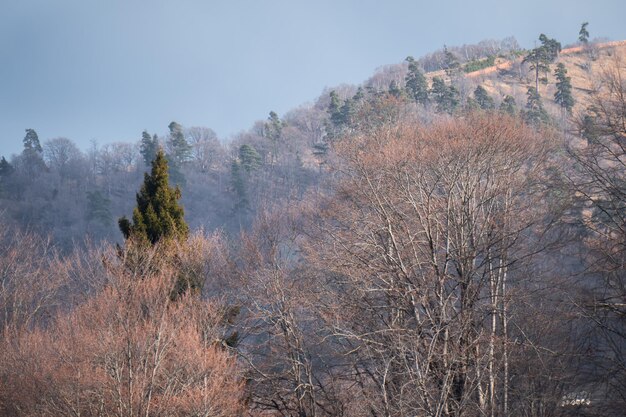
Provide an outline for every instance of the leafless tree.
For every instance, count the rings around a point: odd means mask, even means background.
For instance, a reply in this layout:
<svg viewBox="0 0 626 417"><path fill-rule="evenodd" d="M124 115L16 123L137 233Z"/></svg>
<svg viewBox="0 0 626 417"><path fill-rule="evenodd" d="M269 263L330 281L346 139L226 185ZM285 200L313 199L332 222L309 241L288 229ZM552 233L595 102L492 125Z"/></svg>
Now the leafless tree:
<svg viewBox="0 0 626 417"><path fill-rule="evenodd" d="M319 269L327 294L317 301L332 334L350 364L345 368L346 386L359 386L368 414L390 416L413 415L446 416L485 415L509 415L509 364L514 346L510 341L511 274L516 277L517 264L537 248L531 238L542 226L548 147L546 140L516 120L491 114L453 121L440 121L429 127L412 124L385 125L377 130L342 141L335 149L345 162L341 169L342 179L334 196L322 204L317 233L307 251L309 261Z"/></svg>

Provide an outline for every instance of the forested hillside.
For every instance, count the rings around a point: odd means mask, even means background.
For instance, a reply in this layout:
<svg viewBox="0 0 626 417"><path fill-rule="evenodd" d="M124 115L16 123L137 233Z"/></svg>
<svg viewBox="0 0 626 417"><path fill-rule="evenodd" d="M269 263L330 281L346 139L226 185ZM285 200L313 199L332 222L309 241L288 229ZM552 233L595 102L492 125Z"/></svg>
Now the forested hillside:
<svg viewBox="0 0 626 417"><path fill-rule="evenodd" d="M273 112L227 142L207 127L187 127L173 121L161 131L137 132L136 143L93 144L85 153L68 138L41 139L34 128L25 129L22 153L0 159L0 416L8 416L524 416L623 416L626 402L626 43L592 42L583 23L577 43L566 48L542 33L534 49L524 51L513 38L443 49L421 58L408 57L402 63L385 66L361 85L341 85L323 92L315 102L280 115Z"/></svg>

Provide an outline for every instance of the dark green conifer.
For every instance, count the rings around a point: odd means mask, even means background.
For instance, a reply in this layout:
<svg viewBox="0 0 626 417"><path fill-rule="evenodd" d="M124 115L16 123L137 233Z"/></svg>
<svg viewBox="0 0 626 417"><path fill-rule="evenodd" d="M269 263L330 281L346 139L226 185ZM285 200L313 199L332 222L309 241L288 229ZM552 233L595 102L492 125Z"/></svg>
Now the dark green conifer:
<svg viewBox="0 0 626 417"><path fill-rule="evenodd" d="M168 126L170 132L167 144L168 150L169 148L168 160L173 163L178 167L182 166L186 162L191 158L191 152L192 148L191 146L184 137L183 128L179 123L173 121Z"/></svg>
<svg viewBox="0 0 626 417"><path fill-rule="evenodd" d="M21 155L23 160L23 166L26 171L27 176L31 179L38 174L47 169L43 157L43 151L36 131L32 129L25 129L26 134L23 140L24 148Z"/></svg>
<svg viewBox="0 0 626 417"><path fill-rule="evenodd" d="M424 105L428 103L429 99L428 96L428 88L426 79L417 64L413 57L410 56L405 59L408 63L408 72L405 79L405 88L409 97L416 102Z"/></svg>
<svg viewBox="0 0 626 417"><path fill-rule="evenodd" d="M330 119L334 127L338 128L343 126L344 122L344 117L341 110L342 104L340 99L337 93L334 90L330 92L330 101L329 105L328 112L330 116Z"/></svg>
<svg viewBox="0 0 626 417"><path fill-rule="evenodd" d="M530 124L537 126L543 123L549 123L549 116L545 110L542 103L541 97L537 90L533 87L528 87L527 94L528 99L527 100L526 109L527 109L524 115L525 120Z"/></svg>
<svg viewBox="0 0 626 417"><path fill-rule="evenodd" d="M556 87L557 90L554 95L554 101L558 104L570 114L575 103L574 99L572 95L572 91L571 78L567 76L567 71L563 63L559 63L555 71L555 75L557 80Z"/></svg>
<svg viewBox="0 0 626 417"><path fill-rule="evenodd" d="M120 218L118 223L121 231L126 239L132 238L139 242L148 242L153 245L162 240L184 240L188 237L189 228L184 219L184 211L177 201L182 197L179 187L173 188L169 186L168 162L162 149L159 150L152 164L151 174L144 174L144 182L136 197L137 205L133 212L132 223L125 217Z"/></svg>
<svg viewBox="0 0 626 417"><path fill-rule="evenodd" d="M437 106L436 110L440 113L447 113L452 114L456 109L459 103L458 91L452 86L447 86L441 77L434 77L432 81L432 87L430 92L433 99Z"/></svg>
<svg viewBox="0 0 626 417"><path fill-rule="evenodd" d="M158 138L156 134L151 137L149 133L145 129L142 133L142 137L140 147L140 152L143 158L146 165L149 166L155 158L159 148L159 143Z"/></svg>
<svg viewBox="0 0 626 417"><path fill-rule="evenodd" d="M474 90L474 98L479 107L484 110L490 110L495 108L495 104L493 98L491 98L485 88L480 85Z"/></svg>
<svg viewBox="0 0 626 417"><path fill-rule="evenodd" d="M245 144L239 148L239 162L241 166L248 174L259 167L261 162L261 157L255 149L251 145Z"/></svg>
<svg viewBox="0 0 626 417"><path fill-rule="evenodd" d="M580 29L579 34L579 40L583 45L587 45L588 43L589 38L590 34L587 30L588 22L583 22Z"/></svg>
<svg viewBox="0 0 626 417"><path fill-rule="evenodd" d="M511 95L506 95L500 105L499 110L512 116L514 116L517 112L517 106L514 97L510 96Z"/></svg>

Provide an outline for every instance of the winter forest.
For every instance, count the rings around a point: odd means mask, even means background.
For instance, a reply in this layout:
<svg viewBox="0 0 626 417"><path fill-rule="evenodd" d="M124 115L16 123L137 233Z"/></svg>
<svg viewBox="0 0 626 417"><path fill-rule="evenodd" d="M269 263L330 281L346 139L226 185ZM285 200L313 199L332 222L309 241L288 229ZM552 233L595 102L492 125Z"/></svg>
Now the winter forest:
<svg viewBox="0 0 626 417"><path fill-rule="evenodd" d="M281 115L274 112L226 142L211 129L165 122L161 131L138 131L135 143L97 143L84 150L68 138L41 138L32 126L25 126L22 152L0 158L0 416L108 416L479 417L624 416L626 408L626 43L591 39L585 22L571 46L541 33L534 49L523 49L514 38L443 48L425 56L382 67L361 85L341 85L325 91L313 102Z"/></svg>

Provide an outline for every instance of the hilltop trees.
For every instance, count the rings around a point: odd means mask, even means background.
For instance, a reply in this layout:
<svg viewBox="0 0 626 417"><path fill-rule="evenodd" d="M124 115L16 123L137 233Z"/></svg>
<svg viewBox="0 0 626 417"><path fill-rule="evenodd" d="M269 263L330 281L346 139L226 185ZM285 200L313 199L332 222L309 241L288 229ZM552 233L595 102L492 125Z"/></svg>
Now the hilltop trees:
<svg viewBox="0 0 626 417"><path fill-rule="evenodd" d="M26 129L26 134L23 140L23 150L21 156L21 164L29 177L31 177L40 173L45 170L46 166L43 157L43 149L41 145L37 134L34 129Z"/></svg>
<svg viewBox="0 0 626 417"><path fill-rule="evenodd" d="M428 87L426 79L412 56L405 58L408 63L408 72L405 78L405 89L409 97L417 103L424 105L428 103Z"/></svg>
<svg viewBox="0 0 626 417"><path fill-rule="evenodd" d="M529 63L531 69L535 74L535 89L538 90L539 81L547 82L546 76L549 71L549 66L558 56L561 50L561 44L554 39L548 38L545 34L541 34L539 38L542 45L539 47L532 49L522 61L524 63Z"/></svg>
<svg viewBox="0 0 626 417"><path fill-rule="evenodd" d="M589 37L590 35L587 29L588 23L589 22L583 22L580 29L579 33L579 37L578 39L582 44L586 46L588 43Z"/></svg>
<svg viewBox="0 0 626 417"><path fill-rule="evenodd" d="M430 91L431 96L436 105L436 112L452 114L458 106L459 102L459 97L458 90L452 85L449 86L445 84L444 80L439 77L434 77L432 81L432 87Z"/></svg>
<svg viewBox="0 0 626 417"><path fill-rule="evenodd" d="M145 129L142 133L142 137L140 147L140 154L142 155L145 165L149 166L156 157L159 149L159 143L157 135L151 136Z"/></svg>

